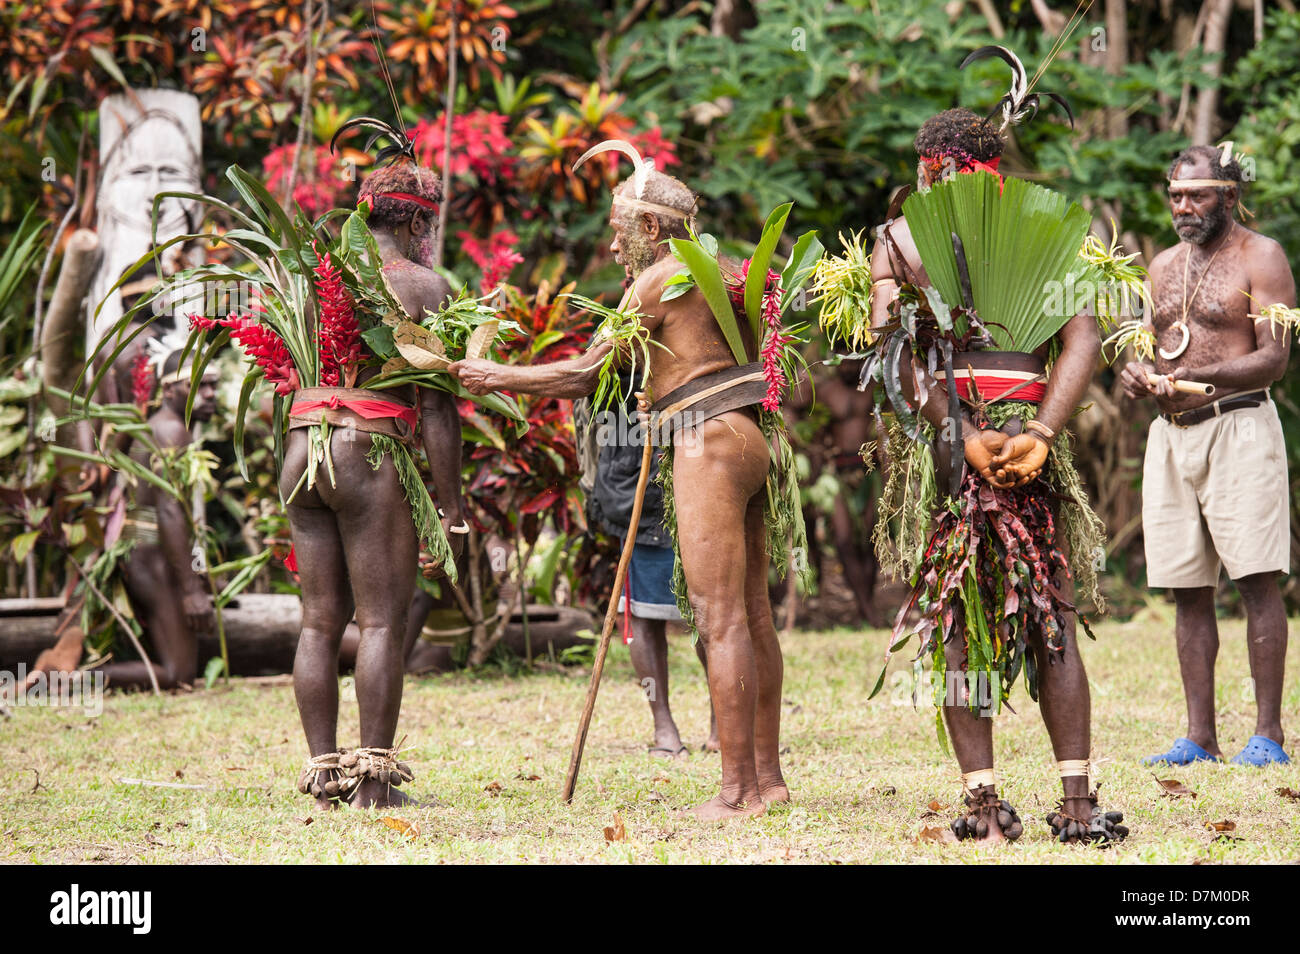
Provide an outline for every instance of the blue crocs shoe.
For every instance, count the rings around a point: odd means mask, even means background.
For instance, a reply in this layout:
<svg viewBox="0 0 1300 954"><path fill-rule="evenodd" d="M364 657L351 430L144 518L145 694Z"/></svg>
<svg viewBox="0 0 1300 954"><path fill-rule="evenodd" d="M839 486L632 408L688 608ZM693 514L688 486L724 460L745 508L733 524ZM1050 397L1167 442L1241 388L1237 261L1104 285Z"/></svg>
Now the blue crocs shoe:
<svg viewBox="0 0 1300 954"><path fill-rule="evenodd" d="M1280 744L1266 737L1255 735L1249 739L1244 749L1235 757L1231 760L1233 764L1260 767L1273 763L1287 764L1291 761Z"/></svg>
<svg viewBox="0 0 1300 954"><path fill-rule="evenodd" d="M1142 760L1142 764L1147 765L1162 764L1180 766L1202 761L1209 761L1218 762L1222 760L1209 752L1188 738L1180 736L1173 744L1168 752L1147 757Z"/></svg>

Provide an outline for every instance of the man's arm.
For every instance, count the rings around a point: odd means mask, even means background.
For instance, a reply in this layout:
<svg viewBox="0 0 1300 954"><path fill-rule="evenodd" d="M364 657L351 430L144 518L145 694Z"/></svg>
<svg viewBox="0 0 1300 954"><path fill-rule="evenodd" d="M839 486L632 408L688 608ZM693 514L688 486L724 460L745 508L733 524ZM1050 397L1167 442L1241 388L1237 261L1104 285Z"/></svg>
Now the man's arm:
<svg viewBox="0 0 1300 954"><path fill-rule="evenodd" d="M420 388L421 424L421 439L431 471L438 502L443 512L443 523L454 553L459 554L463 535L450 532L450 528L462 524L464 517L461 492L462 437L460 416L453 396L443 391L432 388Z"/></svg>
<svg viewBox="0 0 1300 954"><path fill-rule="evenodd" d="M194 569L196 558L190 524L186 517L183 504L170 494L160 492L155 495L159 542L164 558L181 590L182 609L189 629L193 632L207 632L211 629L213 618L211 595L205 581L207 576ZM163 421L153 427L154 439L163 452L182 449L190 443L191 435L179 422Z"/></svg>
<svg viewBox="0 0 1300 954"><path fill-rule="evenodd" d="M1046 461L1051 443L1068 421L1079 404L1095 371L1100 350L1100 340L1096 321L1090 314L1080 313L1073 318L1059 331L1062 347L1061 352L1053 366L1044 397L1034 421L1048 432L1027 427L1022 433L1008 439L1000 452L994 456L991 465L1000 479L1020 486L1037 477Z"/></svg>
<svg viewBox="0 0 1300 954"><path fill-rule="evenodd" d="M610 342L600 341L579 357L547 364L526 366L501 364L487 360L464 360L453 363L448 369L472 394L486 394L496 390L523 393L546 397L573 399L593 394L597 388L600 368L614 346ZM642 326L652 333L663 321L661 297L662 285L661 269L658 264L643 272L634 285L626 291L619 305L619 309L633 309L642 314Z"/></svg>
<svg viewBox="0 0 1300 954"><path fill-rule="evenodd" d="M484 359L457 361L447 369L473 394L480 395L499 390L549 397L571 399L593 394L597 386L599 368L612 348L610 342L601 342L577 358L540 365L507 365Z"/></svg>

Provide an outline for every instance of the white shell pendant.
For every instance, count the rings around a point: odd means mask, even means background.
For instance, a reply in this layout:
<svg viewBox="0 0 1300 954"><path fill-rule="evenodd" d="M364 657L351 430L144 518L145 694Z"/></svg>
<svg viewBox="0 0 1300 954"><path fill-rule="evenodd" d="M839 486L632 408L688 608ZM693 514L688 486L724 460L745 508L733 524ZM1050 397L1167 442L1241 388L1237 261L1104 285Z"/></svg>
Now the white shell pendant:
<svg viewBox="0 0 1300 954"><path fill-rule="evenodd" d="M1180 330L1182 334L1181 340L1177 347L1171 350L1160 348L1159 353L1162 358L1168 360L1172 360L1182 355L1186 350L1190 341L1190 333L1187 324L1180 319L1173 324L1170 328L1176 328Z"/></svg>

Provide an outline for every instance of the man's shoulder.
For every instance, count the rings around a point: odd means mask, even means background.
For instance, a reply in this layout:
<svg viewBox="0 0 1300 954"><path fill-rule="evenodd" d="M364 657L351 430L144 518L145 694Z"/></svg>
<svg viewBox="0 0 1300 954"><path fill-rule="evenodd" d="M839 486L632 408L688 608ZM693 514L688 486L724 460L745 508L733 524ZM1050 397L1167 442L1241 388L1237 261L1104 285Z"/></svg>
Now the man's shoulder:
<svg viewBox="0 0 1300 954"><path fill-rule="evenodd" d="M1153 273L1169 265L1179 253L1179 250L1183 248L1183 243L1180 242L1157 253L1153 258L1148 269L1148 273Z"/></svg>
<svg viewBox="0 0 1300 954"><path fill-rule="evenodd" d="M440 272L410 260L404 261L385 266L384 273L385 278L404 304L417 304L417 311L421 306L435 311L443 300L451 296L451 288L449 282Z"/></svg>
<svg viewBox="0 0 1300 954"><path fill-rule="evenodd" d="M1243 227L1245 237L1242 245L1247 254L1247 261L1256 264L1271 264L1279 260L1283 262L1287 261L1285 250L1279 241L1261 233Z"/></svg>

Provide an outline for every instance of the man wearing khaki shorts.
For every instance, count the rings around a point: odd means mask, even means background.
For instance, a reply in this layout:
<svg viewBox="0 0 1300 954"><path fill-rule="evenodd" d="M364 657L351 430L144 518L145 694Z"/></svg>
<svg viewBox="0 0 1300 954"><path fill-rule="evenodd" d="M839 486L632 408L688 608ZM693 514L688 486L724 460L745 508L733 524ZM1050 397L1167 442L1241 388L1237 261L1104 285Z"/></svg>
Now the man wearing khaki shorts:
<svg viewBox="0 0 1300 954"><path fill-rule="evenodd" d="M1156 256L1150 267L1157 351L1155 363L1130 362L1120 375L1127 396L1136 399L1154 395L1161 412L1149 433L1143 476L1143 524L1149 586L1173 589L1176 605L1176 640L1188 711L1188 731L1167 752L1147 758L1146 763L1177 764L1222 759L1215 726L1214 671L1219 644L1214 599L1221 564L1238 587L1246 609L1248 650L1257 706L1255 733L1232 762L1255 766L1288 762L1280 716L1287 636L1286 615L1278 586L1279 574L1289 573L1289 506L1284 436L1268 388L1284 374L1289 354L1288 335L1257 316L1272 303L1295 307L1295 284L1280 244L1239 225L1231 217L1240 193L1241 169L1225 150L1202 146L1183 151L1170 168L1169 196L1174 226L1182 242ZM1213 386L1213 394L1188 392L1189 381Z"/></svg>

